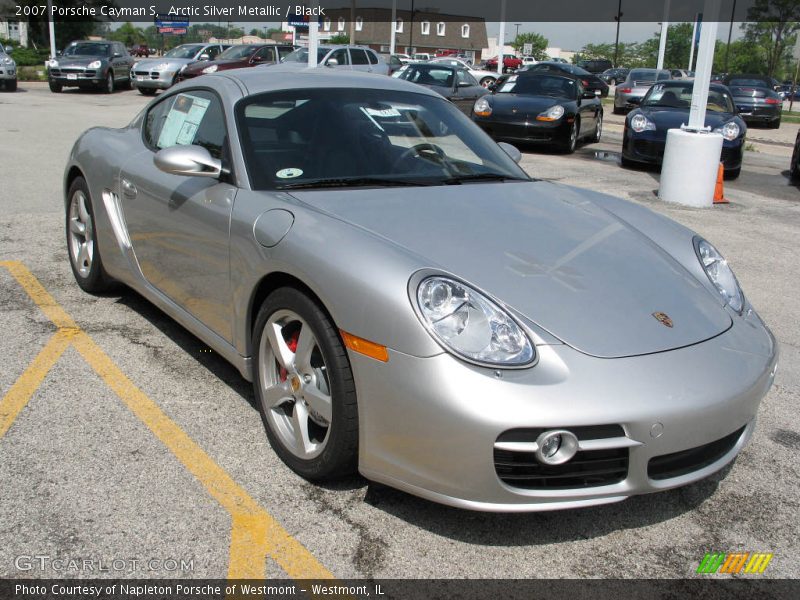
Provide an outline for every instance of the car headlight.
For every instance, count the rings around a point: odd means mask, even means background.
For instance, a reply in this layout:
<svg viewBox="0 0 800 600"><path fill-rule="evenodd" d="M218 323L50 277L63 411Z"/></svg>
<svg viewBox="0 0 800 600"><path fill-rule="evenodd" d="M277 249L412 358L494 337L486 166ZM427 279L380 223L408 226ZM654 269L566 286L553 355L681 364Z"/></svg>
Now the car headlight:
<svg viewBox="0 0 800 600"><path fill-rule="evenodd" d="M179 70L179 72L183 72L188 66L188 62L187 64L182 65Z"/></svg>
<svg viewBox="0 0 800 600"><path fill-rule="evenodd" d="M726 304L738 313L742 312L744 305L744 295L734 274L727 262L716 249L716 248L704 239L696 235L694 242L696 253L701 264L707 276L723 298Z"/></svg>
<svg viewBox="0 0 800 600"><path fill-rule="evenodd" d="M14 61L9 57L7 57L3 59L3 63L6 64L12 64Z"/></svg>
<svg viewBox="0 0 800 600"><path fill-rule="evenodd" d="M58 61L54 59L52 59L48 62L48 66L51 67L58 67L59 65Z"/></svg>
<svg viewBox="0 0 800 600"><path fill-rule="evenodd" d="M216 72L218 68L217 65L210 65L202 70L203 75L204 74L208 74Z"/></svg>
<svg viewBox="0 0 800 600"><path fill-rule="evenodd" d="M139 67L139 62L135 62L132 66L131 69L132 71L137 69L138 65Z"/></svg>
<svg viewBox="0 0 800 600"><path fill-rule="evenodd" d="M731 141L736 139L739 135L741 131L739 125L736 123L731 121L726 123L720 127L714 129L714 132L722 135L725 140Z"/></svg>
<svg viewBox="0 0 800 600"><path fill-rule="evenodd" d="M491 104L485 96L480 98L476 101L474 106L473 111L477 116L486 117L490 116L492 112L492 108Z"/></svg>
<svg viewBox="0 0 800 600"><path fill-rule="evenodd" d="M563 106L559 105L556 105L539 114L535 119L542 121L555 121L561 118L564 114L565 110Z"/></svg>
<svg viewBox="0 0 800 600"><path fill-rule="evenodd" d="M632 130L638 133L648 130L656 130L656 127L654 123L641 113L639 113L630 118L630 126Z"/></svg>
<svg viewBox="0 0 800 600"><path fill-rule="evenodd" d="M99 59L88 64L87 68L92 69L97 69L101 67L102 63Z"/></svg>
<svg viewBox="0 0 800 600"><path fill-rule="evenodd" d="M433 276L422 280L417 289L417 303L424 326L441 345L458 356L472 362L491 367L522 367L531 364L536 356L534 346L526 334L510 315L482 294L461 282L440 276Z"/></svg>

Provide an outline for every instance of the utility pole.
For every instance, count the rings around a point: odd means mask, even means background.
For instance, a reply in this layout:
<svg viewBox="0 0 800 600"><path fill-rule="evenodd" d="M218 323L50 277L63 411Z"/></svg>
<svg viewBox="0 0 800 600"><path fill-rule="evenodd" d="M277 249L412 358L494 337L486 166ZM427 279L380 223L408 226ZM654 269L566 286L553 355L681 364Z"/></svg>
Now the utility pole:
<svg viewBox="0 0 800 600"><path fill-rule="evenodd" d="M355 44L355 30L356 8L356 0L351 0L350 17L350 29L349 40L350 44Z"/></svg>
<svg viewBox="0 0 800 600"><path fill-rule="evenodd" d="M661 31L659 41L659 51L656 68L660 70L663 68L669 24L668 20L669 16L670 0L665 0L664 9L664 13L661 26Z"/></svg>
<svg viewBox="0 0 800 600"><path fill-rule="evenodd" d="M413 50L413 28L415 8L414 5L414 0L411 0L411 13L409 27L409 47L410 53L414 53Z"/></svg>
<svg viewBox="0 0 800 600"><path fill-rule="evenodd" d="M515 23L515 41L519 36L519 29L521 25L521 23Z"/></svg>
<svg viewBox="0 0 800 600"><path fill-rule="evenodd" d="M729 53L732 35L732 31L736 6L736 0L733 0L730 22L725 55L724 64L724 70L727 74L728 70L728 65Z"/></svg>
<svg viewBox="0 0 800 600"><path fill-rule="evenodd" d="M618 67L619 46L619 42L620 24L623 13L621 10L621 6L622 0L618 0L618 9L617 13L614 18L617 24L616 25L615 54L614 52L614 68Z"/></svg>
<svg viewBox="0 0 800 600"><path fill-rule="evenodd" d="M396 29L397 11L396 13L397 0L392 0L391 18L390 25L390 55L396 54Z"/></svg>
<svg viewBox="0 0 800 600"><path fill-rule="evenodd" d="M498 75L503 73L504 67L505 32L506 0L501 0L501 5L500 26L498 38L498 56L497 71Z"/></svg>
<svg viewBox="0 0 800 600"><path fill-rule="evenodd" d="M55 59L56 53L55 41L54 26L54 22L52 16L52 0L48 0L48 23L50 43L50 58L51 60Z"/></svg>

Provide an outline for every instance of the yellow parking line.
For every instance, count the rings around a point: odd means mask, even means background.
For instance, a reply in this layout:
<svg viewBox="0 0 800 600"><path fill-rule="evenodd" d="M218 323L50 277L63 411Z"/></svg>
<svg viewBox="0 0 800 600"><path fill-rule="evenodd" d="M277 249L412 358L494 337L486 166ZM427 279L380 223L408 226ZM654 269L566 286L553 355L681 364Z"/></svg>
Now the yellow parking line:
<svg viewBox="0 0 800 600"><path fill-rule="evenodd" d="M232 523L228 576L232 579L266 578L266 557L274 559L290 577L297 579L329 579L335 577L305 547L296 540L173 421L123 373L104 351L67 314L23 264L15 261L4 261L0 266L7 268L40 309L58 326L59 330L0 403L3 413L1 436L24 406L69 344L73 345L87 362L123 402L200 482L214 499L231 515Z"/></svg>

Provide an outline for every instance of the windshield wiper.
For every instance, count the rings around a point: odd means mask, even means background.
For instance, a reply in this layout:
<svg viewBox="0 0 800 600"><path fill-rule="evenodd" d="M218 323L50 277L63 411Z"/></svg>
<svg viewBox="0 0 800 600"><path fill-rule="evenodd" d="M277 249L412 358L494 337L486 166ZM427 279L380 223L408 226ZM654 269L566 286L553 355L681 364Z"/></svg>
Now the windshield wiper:
<svg viewBox="0 0 800 600"><path fill-rule="evenodd" d="M441 182L446 185L458 185L466 182L481 181L529 181L528 179L493 173L481 173L479 174L459 175L446 179Z"/></svg>
<svg viewBox="0 0 800 600"><path fill-rule="evenodd" d="M363 177L359 178L335 178L314 180L310 181L284 184L276 188L282 190L307 189L337 187L366 187L370 186L385 187L428 186L432 183L425 181L370 177Z"/></svg>

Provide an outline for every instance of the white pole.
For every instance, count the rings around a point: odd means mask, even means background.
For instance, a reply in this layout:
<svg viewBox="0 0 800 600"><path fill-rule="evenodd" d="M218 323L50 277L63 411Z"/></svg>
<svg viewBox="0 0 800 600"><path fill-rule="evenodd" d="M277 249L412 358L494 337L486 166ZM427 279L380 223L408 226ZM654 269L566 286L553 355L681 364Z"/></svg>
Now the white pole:
<svg viewBox="0 0 800 600"><path fill-rule="evenodd" d="M504 49L506 8L506 0L501 0L500 26L498 38L498 59L497 70L498 74L502 74L504 66Z"/></svg>
<svg viewBox="0 0 800 600"><path fill-rule="evenodd" d="M698 15L695 15L695 19L694 21L691 41L690 48L690 55L688 68L687 70L691 71L694 60L696 33L698 22Z"/></svg>
<svg viewBox="0 0 800 600"><path fill-rule="evenodd" d="M317 57L319 33L318 20L313 9L316 9L318 4L317 0L311 0L311 16L309 16L309 33L308 56L308 68L315 68L317 65Z"/></svg>
<svg viewBox="0 0 800 600"><path fill-rule="evenodd" d="M670 4L670 0L665 0L664 7L664 13L662 21L659 42L659 50L657 64L657 69L661 70L663 67L665 53L669 24L668 19Z"/></svg>
<svg viewBox="0 0 800 600"><path fill-rule="evenodd" d="M717 19L719 14L720 0L705 0L703 25L701 31L691 105L689 123L689 129L701 130L704 126L705 122L706 109L713 63L718 24Z"/></svg>
<svg viewBox="0 0 800 600"><path fill-rule="evenodd" d="M56 55L56 50L54 28L54 24L52 16L52 0L48 0L48 25L49 29L50 49L50 58L54 59Z"/></svg>
<svg viewBox="0 0 800 600"><path fill-rule="evenodd" d="M396 10L397 0L392 0L391 18L390 29L390 55L395 54L396 44L396 19L397 21Z"/></svg>

